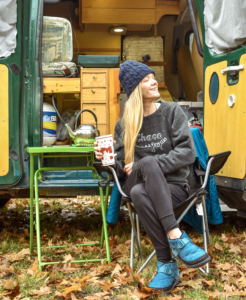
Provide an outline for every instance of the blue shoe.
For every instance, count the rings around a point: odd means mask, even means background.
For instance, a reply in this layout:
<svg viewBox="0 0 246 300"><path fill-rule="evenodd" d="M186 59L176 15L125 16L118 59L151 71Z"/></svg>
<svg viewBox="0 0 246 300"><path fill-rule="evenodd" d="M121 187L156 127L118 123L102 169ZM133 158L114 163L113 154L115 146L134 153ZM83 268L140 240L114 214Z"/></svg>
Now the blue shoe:
<svg viewBox="0 0 246 300"><path fill-rule="evenodd" d="M178 266L176 260L173 259L172 262L167 263L165 264L159 261L157 263L157 272L155 276L149 284L148 287L154 290L159 291L168 292L173 290L175 286L179 283L179 275Z"/></svg>
<svg viewBox="0 0 246 300"><path fill-rule="evenodd" d="M182 262L187 266L191 268L196 268L200 267L204 265L210 261L210 257L205 251L194 244L192 242L186 233L185 234L184 230L182 236L178 239L169 239L169 242L171 246L174 256Z"/></svg>

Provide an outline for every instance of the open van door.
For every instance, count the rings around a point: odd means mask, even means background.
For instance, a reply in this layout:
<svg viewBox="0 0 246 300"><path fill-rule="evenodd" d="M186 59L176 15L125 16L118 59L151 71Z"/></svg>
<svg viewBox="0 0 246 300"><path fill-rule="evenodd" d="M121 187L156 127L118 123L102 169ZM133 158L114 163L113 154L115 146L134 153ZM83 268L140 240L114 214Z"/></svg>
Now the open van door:
<svg viewBox="0 0 246 300"><path fill-rule="evenodd" d="M39 47L40 21L39 13L42 1L22 1L10 0L8 1L0 1L0 200L4 197L4 193L8 193L11 187L15 186L21 182L24 186L28 187L29 170L28 172L29 158L25 150L28 145L40 146L40 82L38 52ZM24 184L22 178L25 178Z"/></svg>
<svg viewBox="0 0 246 300"><path fill-rule="evenodd" d="M204 65L204 134L210 155L216 153L230 150L231 154L223 169L217 174L215 178L220 199L224 201L228 206L246 212L245 176L246 174L246 140L245 136L246 124L246 23L245 15L246 13L246 4L239 0L230 1L196 0L202 30Z"/></svg>
<svg viewBox="0 0 246 300"><path fill-rule="evenodd" d="M20 180L22 172L21 161L20 120L20 114L22 78L22 59L22 43L21 39L22 35L22 22L21 18L22 2L13 0L11 1L0 1L0 41L1 45L0 50L0 130L0 187L3 185L10 185L14 184Z"/></svg>

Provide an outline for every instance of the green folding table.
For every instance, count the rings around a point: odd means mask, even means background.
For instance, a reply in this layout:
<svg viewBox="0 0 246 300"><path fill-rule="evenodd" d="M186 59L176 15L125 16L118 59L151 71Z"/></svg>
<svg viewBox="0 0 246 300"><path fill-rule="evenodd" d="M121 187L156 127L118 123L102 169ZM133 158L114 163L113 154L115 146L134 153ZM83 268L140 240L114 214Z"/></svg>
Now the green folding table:
<svg viewBox="0 0 246 300"><path fill-rule="evenodd" d="M92 170L94 177L100 180L100 176L96 172L95 168L92 166L61 167L42 167L41 162L42 158L73 157L90 157L92 164L94 161L94 147L84 147L62 146L44 146L42 147L27 147L27 151L30 155L30 253L34 252L33 251L33 226L35 223L36 230L37 246L37 250L39 266L39 270L41 270L42 266L53 264L57 264L60 262L41 262L41 249L44 247L41 247L40 230L39 207L39 201L38 180L42 178L42 172L47 171L70 170ZM106 218L106 213L108 201L109 191L109 185L106 188L105 198L104 196L102 187L99 187L100 199L101 203L102 219L103 223L102 230L101 239L100 243L78 244L76 246L103 246L105 240L106 254L106 258L97 259L81 260L72 261L73 263L94 262L105 260L110 263L110 255L108 238ZM34 223L33 216L33 188L35 185L35 202L36 216L36 220ZM34 156L38 154L38 168L34 175ZM65 246L61 246L51 246L45 248L54 248L67 247ZM61 262L66 264L66 261Z"/></svg>

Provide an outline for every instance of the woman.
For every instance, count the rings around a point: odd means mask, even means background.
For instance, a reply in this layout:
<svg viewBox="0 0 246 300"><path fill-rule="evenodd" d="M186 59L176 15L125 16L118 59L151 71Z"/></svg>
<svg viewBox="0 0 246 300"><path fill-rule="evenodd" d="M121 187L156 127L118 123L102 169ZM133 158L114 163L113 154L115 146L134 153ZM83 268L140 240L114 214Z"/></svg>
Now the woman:
<svg viewBox="0 0 246 300"><path fill-rule="evenodd" d="M189 188L187 180L189 173L189 165L195 161L195 150L192 137L188 127L186 117L179 105L175 103L160 101L154 102L160 96L158 89L158 84L155 78L155 72L147 66L141 63L129 60L123 63L120 68L119 80L128 97L124 111L123 118L116 123L114 136L115 142L116 162L114 166L119 179L126 180L123 189L126 194L130 196L142 223L156 251L157 259L157 273L148 286L153 289L167 292L172 290L179 283L179 274L177 262L171 255L170 246L175 257L191 268L197 268L207 263L211 259L207 253L192 243L186 233L181 231L174 215L173 207L187 199ZM96 159L103 159L99 148L95 147Z"/></svg>

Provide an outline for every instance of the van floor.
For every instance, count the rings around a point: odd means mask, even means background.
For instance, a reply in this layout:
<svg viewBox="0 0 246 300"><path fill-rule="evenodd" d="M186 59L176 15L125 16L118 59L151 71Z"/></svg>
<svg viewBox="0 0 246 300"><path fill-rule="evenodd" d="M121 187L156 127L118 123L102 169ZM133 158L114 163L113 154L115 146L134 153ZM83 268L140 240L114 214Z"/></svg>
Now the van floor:
<svg viewBox="0 0 246 300"><path fill-rule="evenodd" d="M77 247L76 244L100 239L102 221L100 207L100 200L98 196L80 196L76 198L52 199L40 199L41 242L42 246L53 245L62 245L68 247L52 249L42 249L42 261L61 261L66 260L67 264L50 265L43 267L42 272L38 271L36 251L30 256L29 249L29 199L11 199L5 207L0 210L0 299L73 299L166 299L163 295L146 288L156 270L156 258L153 259L140 275L133 273L142 265L136 254L134 260L134 272L129 268L130 242L130 224L128 212L122 209L120 215L119 221L117 225L108 226L110 242L111 263L102 262L98 263L72 264L70 260L79 259L85 259L105 257L104 249L97 247ZM210 226L211 241L213 245L209 247L209 253L212 259L210 266L210 274L205 276L196 269L189 269L183 265L179 265L181 282L167 299L225 299L242 299L246 294L245 288L246 278L246 220L235 218L235 213L225 213L223 225ZM141 230L142 249L144 260L153 251L153 247L143 228ZM202 236L188 225L181 223L181 229L185 230L197 245L202 246L203 242Z"/></svg>

